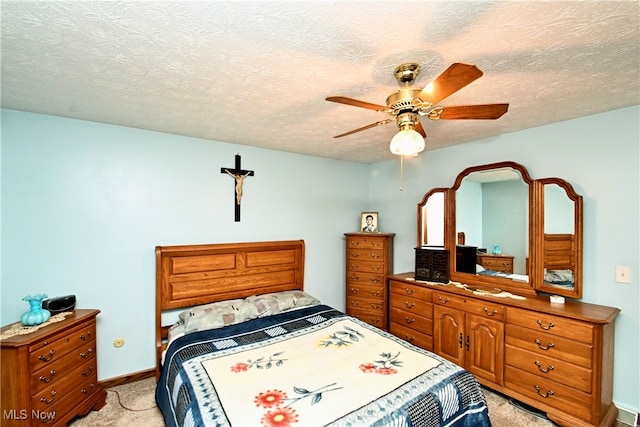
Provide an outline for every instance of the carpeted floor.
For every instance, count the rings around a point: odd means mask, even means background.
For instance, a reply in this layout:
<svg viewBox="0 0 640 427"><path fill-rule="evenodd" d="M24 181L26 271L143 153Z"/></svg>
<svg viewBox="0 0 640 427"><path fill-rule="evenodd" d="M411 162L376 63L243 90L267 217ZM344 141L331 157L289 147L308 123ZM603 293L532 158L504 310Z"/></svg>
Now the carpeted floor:
<svg viewBox="0 0 640 427"><path fill-rule="evenodd" d="M68 425L72 427L94 427L98 426L121 427L139 426L150 427L160 427L165 426L160 412L156 407L154 395L155 387L155 377L139 381L115 387L108 389L107 404L99 411L94 411L81 418L77 418ZM556 425L550 421L533 415L513 405L502 396L488 390L483 389L488 402L490 419L494 427L550 427Z"/></svg>

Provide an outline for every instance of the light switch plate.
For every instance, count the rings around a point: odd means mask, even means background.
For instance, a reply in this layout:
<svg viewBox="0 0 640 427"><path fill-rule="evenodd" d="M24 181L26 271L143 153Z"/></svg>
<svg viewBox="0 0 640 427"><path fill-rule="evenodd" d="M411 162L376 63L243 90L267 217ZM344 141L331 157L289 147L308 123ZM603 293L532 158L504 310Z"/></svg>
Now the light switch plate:
<svg viewBox="0 0 640 427"><path fill-rule="evenodd" d="M621 283L631 283L631 276L630 267L628 266L616 266L616 282Z"/></svg>

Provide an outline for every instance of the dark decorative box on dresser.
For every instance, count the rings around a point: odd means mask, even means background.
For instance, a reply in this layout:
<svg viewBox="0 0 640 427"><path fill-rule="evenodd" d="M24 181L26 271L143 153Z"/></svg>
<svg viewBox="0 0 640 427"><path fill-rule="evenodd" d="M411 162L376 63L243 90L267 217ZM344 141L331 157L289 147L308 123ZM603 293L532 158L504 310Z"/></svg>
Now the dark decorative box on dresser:
<svg viewBox="0 0 640 427"><path fill-rule="evenodd" d="M345 233L346 239L346 312L350 315L386 331L387 327L387 276L393 272L393 241L394 233Z"/></svg>
<svg viewBox="0 0 640 427"><path fill-rule="evenodd" d="M65 426L74 417L88 413L91 409L98 410L105 405L106 393L98 384L97 375L96 320L99 310L81 309L73 312L62 321L45 326L29 334L10 337L1 341L1 382L0 409L2 413L1 426L38 426L42 425Z"/></svg>

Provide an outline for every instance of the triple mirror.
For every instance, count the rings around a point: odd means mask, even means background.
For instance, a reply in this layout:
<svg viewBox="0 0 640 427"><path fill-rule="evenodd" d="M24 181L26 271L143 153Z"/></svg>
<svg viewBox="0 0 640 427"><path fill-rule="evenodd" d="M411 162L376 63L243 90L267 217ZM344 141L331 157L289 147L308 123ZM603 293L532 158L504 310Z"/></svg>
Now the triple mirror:
<svg viewBox="0 0 640 427"><path fill-rule="evenodd" d="M503 290L520 294L532 294L542 292L576 298L582 298L582 197L577 194L569 183L559 178L532 179L523 165L512 162L502 162L465 169L459 174L452 188L437 188L429 191L418 205L418 247L433 246L449 249L450 280L474 286Z"/></svg>

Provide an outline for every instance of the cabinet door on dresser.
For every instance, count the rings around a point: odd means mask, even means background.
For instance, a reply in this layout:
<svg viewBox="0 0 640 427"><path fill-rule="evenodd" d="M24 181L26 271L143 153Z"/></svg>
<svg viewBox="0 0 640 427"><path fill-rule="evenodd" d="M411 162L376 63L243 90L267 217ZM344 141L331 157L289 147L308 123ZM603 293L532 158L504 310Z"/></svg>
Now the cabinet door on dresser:
<svg viewBox="0 0 640 427"><path fill-rule="evenodd" d="M432 332L433 328L432 297L432 290L421 286L398 281L389 280L389 331L393 334L413 344L430 351L433 351L433 343Z"/></svg>
<svg viewBox="0 0 640 427"><path fill-rule="evenodd" d="M478 377L483 384L488 382L498 385L502 385L504 368L504 307L498 304L464 297L457 295L438 292L433 292L433 313L434 322L433 326L434 352L459 365L464 367Z"/></svg>
<svg viewBox="0 0 640 427"><path fill-rule="evenodd" d="M44 327L30 334L16 336L2 340L2 397L0 405L3 413L2 425L13 426L43 425L64 426L75 416L84 414L92 409L99 409L105 404L106 392L101 389L97 381L96 316L99 310L77 310L63 321Z"/></svg>
<svg viewBox="0 0 640 427"><path fill-rule="evenodd" d="M346 310L348 314L384 330L387 330L387 276L392 272L393 254L393 233L346 233Z"/></svg>
<svg viewBox="0 0 640 427"><path fill-rule="evenodd" d="M611 400L611 372L603 372L603 361L607 364L611 363L613 343L612 333L607 332L608 326L590 323L568 318L514 308L508 308L506 331L506 363L505 384L511 389L533 400L533 405L544 408L551 419L563 425L608 425L613 420L607 413L613 411ZM604 348L609 340L610 348Z"/></svg>

